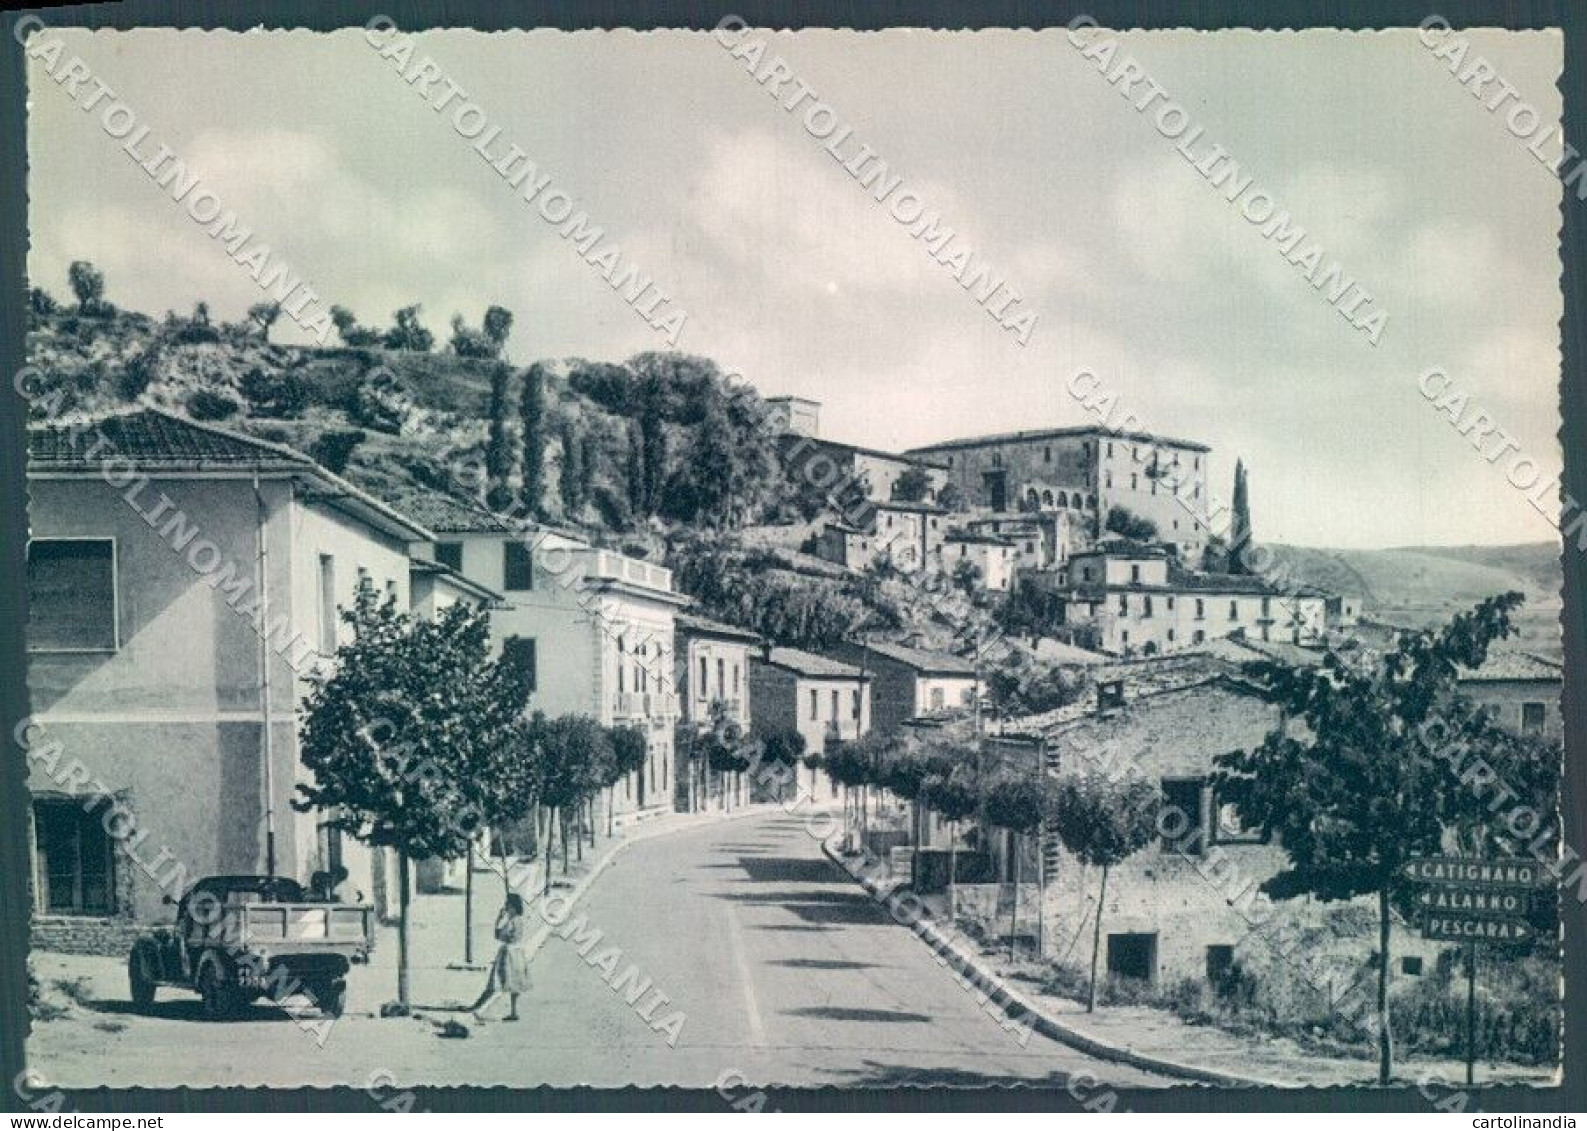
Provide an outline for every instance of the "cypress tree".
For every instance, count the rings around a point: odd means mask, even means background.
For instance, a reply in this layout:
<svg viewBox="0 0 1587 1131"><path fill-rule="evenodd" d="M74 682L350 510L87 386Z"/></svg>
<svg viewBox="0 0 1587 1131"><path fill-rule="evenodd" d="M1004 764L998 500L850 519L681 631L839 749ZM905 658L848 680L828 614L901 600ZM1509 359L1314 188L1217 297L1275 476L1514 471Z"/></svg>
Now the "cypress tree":
<svg viewBox="0 0 1587 1131"><path fill-rule="evenodd" d="M561 433L562 451L559 475L559 490L565 517L573 519L580 508L579 487L581 459L578 440L571 423L564 423Z"/></svg>
<svg viewBox="0 0 1587 1131"><path fill-rule="evenodd" d="M643 513L644 490L643 439L638 420L630 420L628 430L628 447L626 471L628 500L632 511L637 515Z"/></svg>
<svg viewBox="0 0 1587 1131"><path fill-rule="evenodd" d="M492 509L504 510L510 502L508 481L510 477L513 459L510 430L507 418L511 368L504 364L498 364L492 370L489 415L489 431L485 455L487 502Z"/></svg>
<svg viewBox="0 0 1587 1131"><path fill-rule="evenodd" d="M1237 459L1235 471L1232 504L1232 518L1229 536L1229 549L1228 572L1239 574L1250 573L1245 558L1251 538L1247 474L1242 461Z"/></svg>
<svg viewBox="0 0 1587 1131"><path fill-rule="evenodd" d="M546 446L545 427L545 371L537 361L525 374L520 403L522 467L522 486L520 497L526 513L537 516L543 513L545 482L544 466Z"/></svg>

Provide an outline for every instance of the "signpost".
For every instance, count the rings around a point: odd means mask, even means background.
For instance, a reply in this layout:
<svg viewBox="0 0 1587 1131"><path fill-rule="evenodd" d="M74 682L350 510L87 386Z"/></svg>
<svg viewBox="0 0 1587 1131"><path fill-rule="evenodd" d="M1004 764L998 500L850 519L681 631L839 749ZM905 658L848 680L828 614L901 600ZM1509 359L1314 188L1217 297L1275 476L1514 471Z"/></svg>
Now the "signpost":
<svg viewBox="0 0 1587 1131"><path fill-rule="evenodd" d="M1422 936L1429 940L1466 942L1467 1001L1466 1018L1467 1055L1466 1084L1474 1084L1475 1038L1475 982L1478 942L1517 943L1530 939L1534 933L1528 918L1532 908L1530 892L1549 883L1547 874L1538 862L1524 859L1487 860L1468 857L1435 856L1410 858L1402 865L1402 878L1418 886L1416 902L1421 912Z"/></svg>

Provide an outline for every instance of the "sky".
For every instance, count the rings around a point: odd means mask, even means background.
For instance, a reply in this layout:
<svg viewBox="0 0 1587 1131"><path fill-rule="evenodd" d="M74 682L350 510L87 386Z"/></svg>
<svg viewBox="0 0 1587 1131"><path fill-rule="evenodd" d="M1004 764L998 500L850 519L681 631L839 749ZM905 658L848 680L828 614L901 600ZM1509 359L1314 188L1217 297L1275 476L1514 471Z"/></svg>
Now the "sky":
<svg viewBox="0 0 1587 1131"><path fill-rule="evenodd" d="M1410 30L1380 33L1130 32L1121 45L1204 132L1197 153L1219 143L1389 314L1374 347L1058 31L961 33L896 31L756 34L832 107L838 122L877 153L1038 315L1028 343L1020 346L898 222L709 34L423 32L414 57L430 55L502 131L495 152L514 142L689 316L677 346L745 375L764 395L793 394L821 401L823 436L891 450L986 432L1095 422L1065 386L1084 367L1153 430L1209 444L1213 494L1227 499L1237 456L1249 467L1252 520L1259 540L1345 548L1542 541L1558 534L1420 392L1417 377L1437 365L1553 476L1559 469L1560 183ZM668 345L356 30L336 32L67 31L56 34L152 129L143 151L165 143L323 297L378 325L412 302L443 342L454 311L475 323L492 302L516 312L509 357L619 359ZM35 63L30 74L30 281L65 296L67 264L86 258L104 270L110 301L157 315L208 300L215 316L233 321L262 296L253 279ZM1561 39L1553 32L1464 34L1546 122L1558 123ZM307 340L283 319L277 340Z"/></svg>

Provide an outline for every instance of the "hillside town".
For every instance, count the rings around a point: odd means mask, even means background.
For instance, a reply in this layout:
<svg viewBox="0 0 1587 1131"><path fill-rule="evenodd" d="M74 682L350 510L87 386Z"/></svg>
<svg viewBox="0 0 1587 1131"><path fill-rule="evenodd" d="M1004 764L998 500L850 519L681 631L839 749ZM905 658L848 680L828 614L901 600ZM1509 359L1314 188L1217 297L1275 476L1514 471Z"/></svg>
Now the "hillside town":
<svg viewBox="0 0 1587 1131"><path fill-rule="evenodd" d="M1245 470L1237 471L1234 508L1219 508L1208 478L1209 447L1189 440L1074 426L956 439L896 454L821 437L819 403L788 395L764 403L787 491L818 484L828 502L811 521L747 525L740 535L811 571L878 579L922 593L942 633L852 630L822 649L799 648L703 613L666 565L601 544L610 540L489 507L490 491L411 491L384 501L291 447L147 406L96 418L46 420L29 429L31 536L28 553L32 718L20 733L31 763L36 951L137 963L141 937L169 917L168 898L204 876L287 876L308 892L326 876L406 940L410 900L432 908L520 868L528 891L568 872L568 848L688 821L785 810L792 799L842 813L833 861L870 862L861 880L879 892L908 892L942 928L1008 956L1068 969L1096 933L1089 986L1132 1002L1171 989L1216 1003L1264 986L1288 999L1317 998L1346 1020L1370 1007L1371 901L1271 903L1259 889L1285 868L1284 848L1219 794L1220 756L1261 745L1290 726L1272 672L1322 669L1341 657L1366 664L1414 632L1375 620L1360 598L1253 573ZM549 794L521 798L522 823L472 831L460 856L412 860L369 837L369 822L309 804L316 775L306 751L317 687L352 664L361 596L412 622L442 623L456 606L483 618L493 660L509 673L526 719L580 719L635 740L635 758L551 817ZM989 792L1091 773L1099 761L1184 818L1172 832L1159 823L1094 889L1094 869L1067 846L1050 811L1031 822L987 813ZM1459 677L1459 690L1510 732L1549 747L1561 739L1561 667L1550 659L1498 644ZM1403 918L1393 925L1394 974L1405 987L1449 965ZM1033 602L1045 619L1005 635L984 613ZM347 977L317 986L342 1009L380 1013L380 1002L347 1000Z"/></svg>
<svg viewBox="0 0 1587 1131"><path fill-rule="evenodd" d="M447 27L448 12L136 28L63 9L12 21L26 129L26 230L13 233L12 482L27 525L9 544L17 602L9 904L29 945L9 984L26 1007L13 1100L56 1121L149 1098L271 1110L668 1106L1107 1111L1328 1103L1347 1087L1382 1105L1455 1112L1553 1103L1565 1077L1564 926L1587 905L1587 864L1563 823L1565 553L1587 533L1560 451L1560 184L1523 143L1561 121L1561 34L1435 24L1358 33L1106 28L1101 14L1043 28L784 27L636 28ZM1502 83L1514 107L1468 97Z"/></svg>

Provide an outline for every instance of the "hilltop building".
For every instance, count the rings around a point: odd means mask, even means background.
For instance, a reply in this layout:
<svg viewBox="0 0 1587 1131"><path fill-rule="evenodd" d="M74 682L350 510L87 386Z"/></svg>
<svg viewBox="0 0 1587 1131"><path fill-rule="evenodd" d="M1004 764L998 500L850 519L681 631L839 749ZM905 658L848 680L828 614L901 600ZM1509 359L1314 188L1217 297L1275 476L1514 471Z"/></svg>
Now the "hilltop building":
<svg viewBox="0 0 1587 1131"><path fill-rule="evenodd" d="M968 505L997 511L1055 509L1068 512L1095 533L1100 533L1109 510L1121 507L1154 523L1162 541L1175 543L1184 562L1200 562L1210 533L1198 516L1207 514L1206 481L1210 448L1200 443L1143 433L1115 433L1099 427L1083 426L1015 432L952 440L909 450L905 455L947 464L948 479Z"/></svg>

